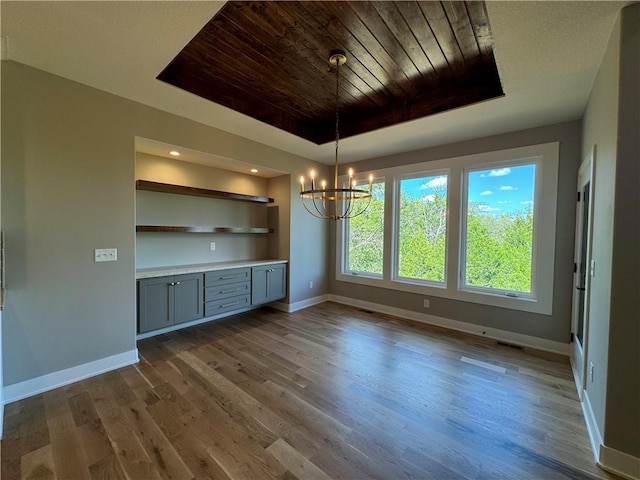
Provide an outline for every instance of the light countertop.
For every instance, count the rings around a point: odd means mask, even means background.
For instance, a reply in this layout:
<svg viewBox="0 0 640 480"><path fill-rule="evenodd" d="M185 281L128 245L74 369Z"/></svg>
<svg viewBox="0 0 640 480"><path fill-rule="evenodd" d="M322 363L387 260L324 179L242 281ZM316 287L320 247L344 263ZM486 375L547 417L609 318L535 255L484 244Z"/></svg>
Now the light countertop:
<svg viewBox="0 0 640 480"><path fill-rule="evenodd" d="M287 260L246 260L240 261L201 264L199 264L148 268L136 270L136 279L156 278L166 276L213 271L256 266L272 264L287 263Z"/></svg>

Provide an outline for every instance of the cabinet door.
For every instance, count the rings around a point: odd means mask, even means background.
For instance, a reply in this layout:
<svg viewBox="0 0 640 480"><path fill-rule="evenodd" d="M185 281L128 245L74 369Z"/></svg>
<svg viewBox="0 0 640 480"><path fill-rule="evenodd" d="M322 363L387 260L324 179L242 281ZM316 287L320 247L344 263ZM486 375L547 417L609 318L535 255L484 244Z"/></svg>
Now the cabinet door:
<svg viewBox="0 0 640 480"><path fill-rule="evenodd" d="M267 303L269 298L268 283L268 271L271 266L252 267L251 294L251 305L257 305Z"/></svg>
<svg viewBox="0 0 640 480"><path fill-rule="evenodd" d="M157 278L139 280L138 285L138 306L139 332L142 333L173 325L174 300L172 283L174 277L161 277Z"/></svg>
<svg viewBox="0 0 640 480"><path fill-rule="evenodd" d="M286 264L275 264L256 267L252 267L252 281L251 285L252 289L252 305L257 305L266 303L286 297Z"/></svg>
<svg viewBox="0 0 640 480"><path fill-rule="evenodd" d="M203 317L203 295L204 289L203 284L204 274L196 274L180 275L174 277L175 284L172 288L174 293L175 303L174 311L175 315L174 320L174 324L182 323L198 319Z"/></svg>
<svg viewBox="0 0 640 480"><path fill-rule="evenodd" d="M285 298L286 294L286 264L275 264L277 265L272 265L268 272L268 301L272 301Z"/></svg>

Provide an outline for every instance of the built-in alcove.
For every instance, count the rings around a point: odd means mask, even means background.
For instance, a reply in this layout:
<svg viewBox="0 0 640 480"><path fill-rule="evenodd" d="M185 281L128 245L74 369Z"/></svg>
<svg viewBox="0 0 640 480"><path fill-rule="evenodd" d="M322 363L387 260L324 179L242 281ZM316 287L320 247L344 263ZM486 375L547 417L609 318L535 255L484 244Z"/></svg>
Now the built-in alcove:
<svg viewBox="0 0 640 480"><path fill-rule="evenodd" d="M278 251L279 232L274 220L279 218L277 201L269 196L269 183L274 176L272 171L265 178L251 173L249 166L243 166L245 173L141 152L136 152L136 268L141 269L171 266L269 259Z"/></svg>

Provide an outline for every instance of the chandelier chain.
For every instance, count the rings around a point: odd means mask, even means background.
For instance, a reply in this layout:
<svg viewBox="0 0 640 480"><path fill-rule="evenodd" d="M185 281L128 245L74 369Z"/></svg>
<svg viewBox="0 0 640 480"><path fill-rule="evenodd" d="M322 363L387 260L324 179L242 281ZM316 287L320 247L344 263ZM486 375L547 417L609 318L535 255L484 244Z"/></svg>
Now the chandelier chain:
<svg viewBox="0 0 640 480"><path fill-rule="evenodd" d="M340 62L336 60L336 111L335 134L335 165L336 171L335 173L336 177L335 188L338 188L337 181L338 155L339 143L339 84L340 78L339 74Z"/></svg>

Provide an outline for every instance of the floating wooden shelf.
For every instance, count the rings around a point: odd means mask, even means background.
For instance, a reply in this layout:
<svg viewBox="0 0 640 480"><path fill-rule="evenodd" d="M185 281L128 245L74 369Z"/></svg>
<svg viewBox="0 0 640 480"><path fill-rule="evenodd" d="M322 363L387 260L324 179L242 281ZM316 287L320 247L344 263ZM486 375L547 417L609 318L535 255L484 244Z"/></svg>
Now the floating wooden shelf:
<svg viewBox="0 0 640 480"><path fill-rule="evenodd" d="M136 232L153 232L176 233L212 233L235 234L264 234L273 233L274 229L259 227L222 227L200 226L166 226L144 225L136 225Z"/></svg>
<svg viewBox="0 0 640 480"><path fill-rule="evenodd" d="M273 203L275 199L268 197L256 196L206 189L178 185L162 183L145 180L136 180L136 189L141 190L184 195L205 197L259 203Z"/></svg>

